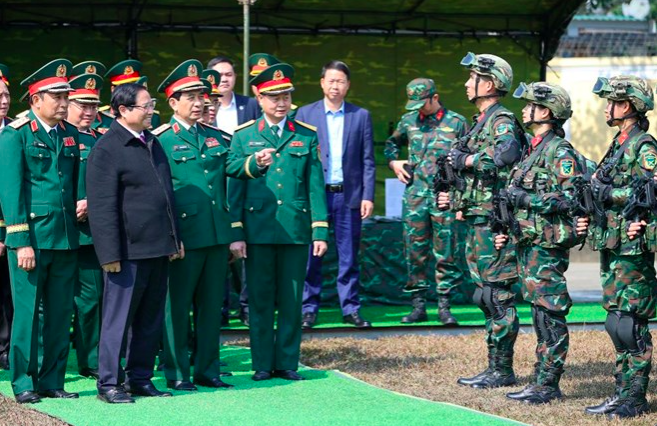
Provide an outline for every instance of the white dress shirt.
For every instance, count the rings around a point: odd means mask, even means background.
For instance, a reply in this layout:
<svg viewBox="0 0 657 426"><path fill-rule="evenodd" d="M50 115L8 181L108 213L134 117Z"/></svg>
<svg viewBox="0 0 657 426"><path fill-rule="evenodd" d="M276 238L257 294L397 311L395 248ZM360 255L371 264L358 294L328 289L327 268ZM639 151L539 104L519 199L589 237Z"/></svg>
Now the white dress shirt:
<svg viewBox="0 0 657 426"><path fill-rule="evenodd" d="M344 180L342 167L343 147L344 119L344 101L337 111L331 111L325 101L324 103L326 118L328 136L329 150L327 184L342 184Z"/></svg>
<svg viewBox="0 0 657 426"><path fill-rule="evenodd" d="M232 135L238 125L238 116L236 104L236 98L233 92L231 101L228 107L223 107L219 102L216 114L216 126L220 129Z"/></svg>

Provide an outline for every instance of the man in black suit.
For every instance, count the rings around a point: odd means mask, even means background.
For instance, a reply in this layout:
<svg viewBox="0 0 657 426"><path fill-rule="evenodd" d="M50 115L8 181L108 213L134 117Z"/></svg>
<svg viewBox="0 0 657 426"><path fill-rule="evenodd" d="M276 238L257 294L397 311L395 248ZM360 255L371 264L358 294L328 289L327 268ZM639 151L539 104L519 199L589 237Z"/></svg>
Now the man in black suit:
<svg viewBox="0 0 657 426"><path fill-rule="evenodd" d="M88 215L97 256L104 271L105 283L99 351L99 363L98 398L109 403L134 403L131 395L158 397L172 394L157 390L151 382L156 354L162 331L169 261L184 257L184 248L178 237L170 168L165 154L158 140L148 131L154 107L150 94L143 86L131 82L120 86L112 93L111 106L119 115L92 150L88 158L87 179ZM127 350L125 373L120 362L123 347Z"/></svg>
<svg viewBox="0 0 657 426"><path fill-rule="evenodd" d="M221 95L216 114L216 126L222 130L232 135L236 127L246 122L259 118L262 113L261 109L256 99L234 93L234 88L237 78L232 60L226 57L218 56L208 62L208 68L218 71L221 75L219 90ZM240 295L240 319L247 327L249 323L248 306L248 293L244 273L243 260L237 259L230 263L230 269L233 280L232 285ZM228 321L231 282L225 286L225 298L222 313L224 326Z"/></svg>

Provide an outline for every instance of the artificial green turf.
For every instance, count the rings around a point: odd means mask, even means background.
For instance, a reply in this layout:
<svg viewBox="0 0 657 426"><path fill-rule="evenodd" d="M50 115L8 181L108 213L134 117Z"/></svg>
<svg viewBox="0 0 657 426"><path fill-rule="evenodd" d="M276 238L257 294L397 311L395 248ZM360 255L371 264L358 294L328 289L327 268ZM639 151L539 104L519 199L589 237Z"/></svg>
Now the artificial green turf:
<svg viewBox="0 0 657 426"><path fill-rule="evenodd" d="M367 306L360 309L362 316L373 323L373 327L394 327L439 326L437 319L437 310L435 306L428 309L429 321L416 324L400 324L401 318L409 313L411 308L407 306ZM569 323L604 323L606 318L606 312L599 303L582 303L574 304L567 318ZM452 307L452 312L462 326L484 326L484 318L480 309L474 305L457 305ZM322 308L319 313L316 328L325 329L349 326L343 323L341 311L339 307L333 308ZM518 312L521 324L531 324L530 304L518 304ZM231 321L229 329L247 329L236 319Z"/></svg>
<svg viewBox="0 0 657 426"><path fill-rule="evenodd" d="M423 425L473 425L490 426L516 424L520 423L456 406L419 399L377 388L333 371L307 370L301 372L308 379L302 382L291 382L278 379L262 382L251 381L249 350L245 348L223 347L222 359L229 363L227 369L235 375L224 380L236 386L229 390L217 390L202 388L197 392L174 392L173 398L137 398L136 404L112 405L101 402L96 397L95 382L77 375L73 350L69 359L66 390L81 393L78 400L47 400L29 407L62 419L74 425L130 426L233 425L394 425L402 424ZM12 396L8 372L1 372L0 393ZM153 382L162 390L166 383L159 372Z"/></svg>

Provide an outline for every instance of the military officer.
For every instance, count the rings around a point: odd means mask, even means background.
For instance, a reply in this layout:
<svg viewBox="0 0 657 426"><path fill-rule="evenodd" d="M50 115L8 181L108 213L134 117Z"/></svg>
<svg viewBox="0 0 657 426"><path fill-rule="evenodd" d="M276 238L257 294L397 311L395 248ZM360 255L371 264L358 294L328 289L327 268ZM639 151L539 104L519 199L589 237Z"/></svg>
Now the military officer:
<svg viewBox="0 0 657 426"><path fill-rule="evenodd" d="M9 347L11 327L11 323L13 315L13 304L11 298L11 290L7 257L5 243L5 222L0 208L0 369L9 370ZM9 69L5 64L0 64L0 132L13 121L7 116L11 101L9 87Z"/></svg>
<svg viewBox="0 0 657 426"><path fill-rule="evenodd" d="M89 61L73 66L73 74L78 75L68 82L73 90L69 95L69 104L67 121L79 129L80 171L78 181L78 197L76 213L79 228L78 273L78 280L75 287L75 343L79 374L85 377L98 379L98 350L103 289L103 279L102 270L94 250L87 214L86 185L85 181L87 160L89 153L100 135L90 128L97 114L103 80L99 74L77 73L75 67L81 67L82 71L101 70L102 64Z"/></svg>
<svg viewBox="0 0 657 426"><path fill-rule="evenodd" d="M416 78L407 85L408 101L405 108L410 111L402 117L395 131L387 140L384 153L390 167L406 186L403 202L404 243L408 272L408 280L405 291L410 292L412 296L413 311L402 319L403 324L428 321L426 310L427 270L431 253L435 259L435 276L439 297L439 320L446 325L456 325L458 320L451 314L449 295L453 288L470 280L464 258L464 246L458 242L465 240L465 223L461 220L456 221L456 214L447 210L441 211L436 207L433 180L436 173L436 163L439 156L447 154L455 140L465 135L468 126L464 117L444 107L441 102L433 80L426 78ZM398 160L404 145L409 147L409 160Z"/></svg>
<svg viewBox="0 0 657 426"><path fill-rule="evenodd" d="M209 92L204 94L204 106L202 118L199 122L210 125L214 125L216 118L216 109L218 100L222 96L219 91L218 85L218 81L220 81L221 76L218 71L207 69L202 71L202 80L206 81L209 85Z"/></svg>
<svg viewBox="0 0 657 426"><path fill-rule="evenodd" d="M523 298L531 304L532 318L537 341L536 351L535 380L521 391L506 394L508 398L532 404L544 404L562 397L559 384L569 347L569 336L566 317L572 304L568 291L564 274L569 264L569 249L584 241L576 233L570 210L576 191L576 183L587 171L586 161L564 137L563 125L572 115L570 96L562 87L544 82L521 83L513 96L528 102L522 111L523 123L532 133L531 143L524 152L521 161L511 172L511 184L507 190L508 203L516 209L518 229L510 235L517 246L517 257ZM501 234L496 237L496 248L501 248L508 239L509 235Z"/></svg>
<svg viewBox="0 0 657 426"><path fill-rule="evenodd" d="M607 312L606 329L616 350L615 375L615 393L597 406L586 407L586 412L590 414L605 414L610 418L626 418L635 417L647 412L649 408L646 396L652 363L653 346L648 324L649 319L654 318L657 299L655 292L654 243L654 217L640 218L639 229L648 222L652 222L644 237L638 238L637 225L635 218L625 218L622 212L633 190L632 183L638 178L651 178L657 164L657 141L647 133L649 125L646 113L654 109L654 97L652 89L644 79L633 76L617 76L612 78L598 78L592 92L608 101L605 111L606 123L619 129L591 180L592 193L597 202L606 208L606 229L592 223L589 233L589 239L593 248L601 251L601 272L603 295L603 305Z"/></svg>
<svg viewBox="0 0 657 426"><path fill-rule="evenodd" d="M249 56L249 74L252 78L256 76L269 66L281 63L281 61L273 55L265 53L256 53ZM298 109L298 105L292 103L288 117L290 120L294 120ZM257 87L253 85L251 87L253 93L257 98Z"/></svg>
<svg viewBox="0 0 657 426"><path fill-rule="evenodd" d="M268 67L249 82L258 88L258 100L264 115L239 127L233 137L228 163L228 174L233 175L244 169L250 172L254 163L263 164L255 154L263 150L269 155L273 154L273 164L266 170L255 169L257 174L266 172L264 178L245 182L231 181L229 198L234 234L231 250L237 257L246 257L246 274L249 291L250 336L254 381L267 380L273 376L289 380L303 380L302 376L297 374L301 335L301 302L308 255L308 244L312 243L314 256L322 256L327 250L328 226L323 174L318 152L318 142L315 130L307 124L287 119L292 99L294 70L290 65L281 63ZM276 309L278 313L276 329L274 323Z"/></svg>
<svg viewBox="0 0 657 426"><path fill-rule="evenodd" d="M122 84L129 83L137 83L147 88L147 78L140 74L143 65L139 60L129 59L120 62L116 64L105 73L104 77L110 80L110 91L113 92L114 88ZM97 116L93 128L102 134L108 130L111 123L115 117L108 104L99 108ZM152 128L160 127L161 121L158 110L154 110L153 116L151 123Z"/></svg>
<svg viewBox="0 0 657 426"><path fill-rule="evenodd" d="M216 310L223 298L223 288L228 262L231 228L227 202L225 166L229 148L224 136L218 129L199 123L203 110L203 98L208 89L201 80L202 63L194 59L185 61L175 68L159 86L158 92L165 93L173 113L170 123L161 126L154 131L166 152L171 168L181 238L186 246L186 258L171 265L165 316L165 374L169 388L193 392L199 386L222 388L233 387L220 379L219 352L219 338L221 319ZM189 311L193 303L195 308L195 327L194 384L190 380L190 369L188 339Z"/></svg>
<svg viewBox="0 0 657 426"><path fill-rule="evenodd" d="M511 168L520 158L524 137L524 132L513 114L499 102L511 89L513 74L511 67L504 59L494 55L468 53L460 63L471 72L465 84L468 100L475 104L480 113L474 117L473 126L463 140L465 144L460 143L451 150L449 156L450 161L464 181L464 190L455 190L450 193L441 192L439 196L439 208L446 208L452 198L454 210L463 212L468 226L466 238L466 256L471 276L478 287L475 291L474 300L485 315L488 353L488 367L481 373L469 378L461 378L457 383L477 388L489 388L514 385L516 380L513 368L513 351L519 328L512 287L518 278L514 244L510 243L499 250L495 250L493 231L488 220L495 196L506 186Z"/></svg>
<svg viewBox="0 0 657 426"><path fill-rule="evenodd" d="M7 226L6 244L9 249L9 259L12 282L12 292L15 308L10 356L12 387L18 403L37 403L41 397L58 398L77 398L77 394L64 391L64 379L68 355L70 319L73 311L74 284L77 279L77 251L79 240L76 214L77 188L80 159L77 129L65 121L70 87L67 78L73 65L66 59L57 59L45 65L23 81L21 85L28 89L31 110L25 118L13 122L0 135L0 174L3 184L0 188L0 197ZM43 335L43 355L41 361L37 350L40 330ZM37 312L41 304L43 311L43 325L39 328Z"/></svg>

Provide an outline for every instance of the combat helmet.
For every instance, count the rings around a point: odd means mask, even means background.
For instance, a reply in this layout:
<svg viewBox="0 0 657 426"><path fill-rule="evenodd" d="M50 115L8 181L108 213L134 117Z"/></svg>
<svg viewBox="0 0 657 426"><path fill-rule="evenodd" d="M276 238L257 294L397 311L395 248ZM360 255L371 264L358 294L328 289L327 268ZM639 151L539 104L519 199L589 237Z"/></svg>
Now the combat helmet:
<svg viewBox="0 0 657 426"><path fill-rule="evenodd" d="M569 94L560 86L544 82L535 82L527 84L522 82L513 94L513 98L524 100L530 103L543 106L551 111L555 122L560 126L572 116L572 108ZM531 121L523 124L541 123L534 120L534 109L531 110Z"/></svg>
<svg viewBox="0 0 657 426"><path fill-rule="evenodd" d="M460 64L480 75L485 75L491 77L497 90L502 93L505 94L511 90L513 79L513 72L511 67L507 61L497 56L490 54L481 54L477 55L469 51L466 56L461 60Z"/></svg>

